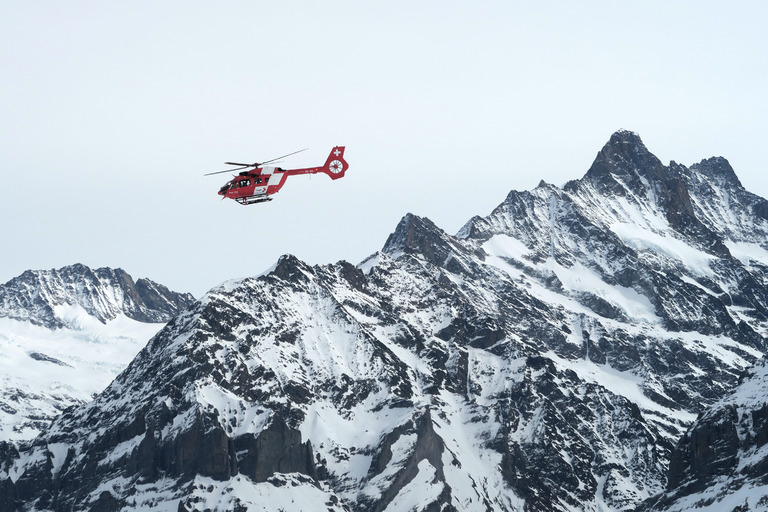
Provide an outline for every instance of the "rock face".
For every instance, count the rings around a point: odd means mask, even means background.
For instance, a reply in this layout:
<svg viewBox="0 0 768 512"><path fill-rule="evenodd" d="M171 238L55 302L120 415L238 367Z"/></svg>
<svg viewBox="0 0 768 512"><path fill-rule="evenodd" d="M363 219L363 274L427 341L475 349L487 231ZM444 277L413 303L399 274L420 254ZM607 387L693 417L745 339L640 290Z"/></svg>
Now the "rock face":
<svg viewBox="0 0 768 512"><path fill-rule="evenodd" d="M698 415L725 398L765 349L768 254L767 201L745 191L725 159L711 159L692 166L662 165L632 132L616 132L585 176L560 188L543 183L531 192L512 192L488 217L474 217L453 237L422 217L406 215L378 253L359 264L308 265L288 254L269 273L219 286L171 320L108 388L90 403L67 411L30 443L0 446L0 510L119 510L124 507L164 510L528 510L533 511L632 510L673 486L703 485L692 459L720 475L733 460L721 461L720 451L732 450L740 431L727 426L733 414L718 415L717 429L686 434ZM677 443L695 437L694 457Z"/></svg>
<svg viewBox="0 0 768 512"><path fill-rule="evenodd" d="M756 511L768 508L768 412L768 369L764 358L745 375L743 380L733 393L717 402L699 417L678 443L671 456L667 491L644 504L643 510L687 511L691 510Z"/></svg>

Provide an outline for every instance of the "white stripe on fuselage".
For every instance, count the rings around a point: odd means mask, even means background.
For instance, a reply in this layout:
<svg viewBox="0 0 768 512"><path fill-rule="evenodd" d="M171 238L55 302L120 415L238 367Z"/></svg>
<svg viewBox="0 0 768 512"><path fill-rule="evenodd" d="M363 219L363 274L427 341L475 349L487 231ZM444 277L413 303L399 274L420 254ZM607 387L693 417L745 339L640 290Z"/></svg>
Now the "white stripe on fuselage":
<svg viewBox="0 0 768 512"><path fill-rule="evenodd" d="M275 167L271 166L266 166L261 168L261 179L263 185L255 187L254 191L254 195L261 195L266 194L267 188L270 183L268 182L272 175Z"/></svg>

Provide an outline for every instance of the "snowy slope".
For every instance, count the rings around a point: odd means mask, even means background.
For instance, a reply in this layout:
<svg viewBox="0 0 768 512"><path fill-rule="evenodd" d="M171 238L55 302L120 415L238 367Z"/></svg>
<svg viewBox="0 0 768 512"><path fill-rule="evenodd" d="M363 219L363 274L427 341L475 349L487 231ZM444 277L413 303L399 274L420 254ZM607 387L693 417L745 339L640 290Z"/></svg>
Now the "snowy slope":
<svg viewBox="0 0 768 512"><path fill-rule="evenodd" d="M125 271L105 268L93 270L83 265L73 265L56 270L42 271L28 271L0 287L0 441L31 440L65 408L89 401L106 387L128 364L152 336L158 332L168 318L192 302L191 295L174 293L162 286L145 279L135 282Z"/></svg>
<svg viewBox="0 0 768 512"><path fill-rule="evenodd" d="M0 318L0 441L33 439L56 416L67 407L87 402L100 392L126 367L148 340L162 328L163 323L144 323L122 316L103 324L81 311L80 314L69 312L78 327L53 330L14 320Z"/></svg>
<svg viewBox="0 0 768 512"><path fill-rule="evenodd" d="M764 354L768 312L766 269L767 202L745 191L724 159L709 159L688 168L674 163L664 167L633 132L614 133L584 177L560 187L544 184L529 192L512 192L488 217L473 219L453 237L426 219L406 214L379 252L357 266L344 262L313 267L286 255L268 273L218 286L167 324L103 393L87 404L68 410L34 441L0 450L0 509L43 510L150 508L169 510L310 508L312 503L333 510L534 510L538 511L631 510L665 490L676 446L698 416L734 390L741 374Z"/></svg>

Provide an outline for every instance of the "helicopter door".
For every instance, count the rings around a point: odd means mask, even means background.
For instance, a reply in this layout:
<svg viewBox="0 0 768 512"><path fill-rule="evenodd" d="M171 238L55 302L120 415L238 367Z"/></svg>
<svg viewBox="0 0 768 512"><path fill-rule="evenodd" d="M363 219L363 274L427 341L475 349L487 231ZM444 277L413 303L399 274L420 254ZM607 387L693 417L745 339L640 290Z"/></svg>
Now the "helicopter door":
<svg viewBox="0 0 768 512"><path fill-rule="evenodd" d="M254 195L262 195L266 194L267 190L268 183L270 178L273 167L267 167L263 167L263 168L254 190Z"/></svg>

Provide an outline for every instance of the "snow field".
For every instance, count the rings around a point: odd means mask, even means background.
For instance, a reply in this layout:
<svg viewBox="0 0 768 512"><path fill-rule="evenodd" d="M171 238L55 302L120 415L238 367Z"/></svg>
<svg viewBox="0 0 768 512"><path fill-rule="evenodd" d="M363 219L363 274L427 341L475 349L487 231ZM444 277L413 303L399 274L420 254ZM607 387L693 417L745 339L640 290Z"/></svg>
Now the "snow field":
<svg viewBox="0 0 768 512"><path fill-rule="evenodd" d="M0 318L0 383L4 397L18 396L15 400L6 398L7 407L0 407L0 440L22 440L34 438L40 430L27 419L33 417L54 418L64 407L88 402L117 376L164 324L148 324L132 320L122 315L104 324L94 319L78 306L67 308L67 313L61 312L74 327L52 330L5 318Z"/></svg>
<svg viewBox="0 0 768 512"><path fill-rule="evenodd" d="M224 482L198 476L191 487L189 498L193 505L195 511L214 510L234 510L236 504L243 506L250 512L315 512L320 510L331 512L345 512L346 508L342 507L332 491L320 489L305 477L298 475L277 473L267 482L256 483L242 475L237 475ZM173 507L172 512L177 512L177 508ZM174 504L179 504L177 499Z"/></svg>

